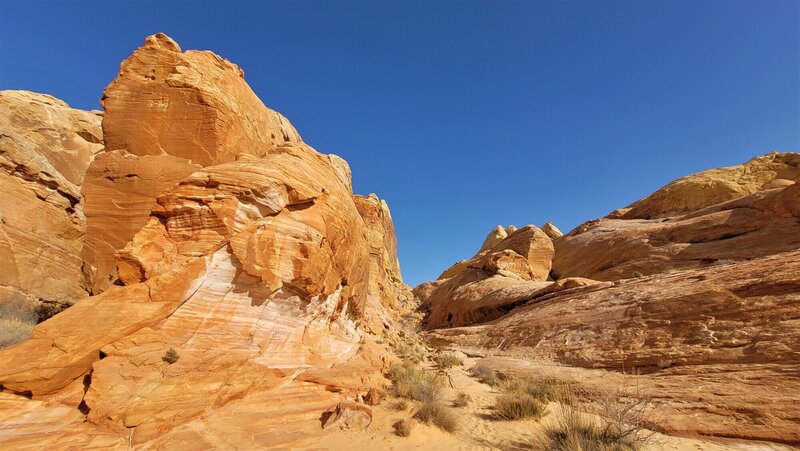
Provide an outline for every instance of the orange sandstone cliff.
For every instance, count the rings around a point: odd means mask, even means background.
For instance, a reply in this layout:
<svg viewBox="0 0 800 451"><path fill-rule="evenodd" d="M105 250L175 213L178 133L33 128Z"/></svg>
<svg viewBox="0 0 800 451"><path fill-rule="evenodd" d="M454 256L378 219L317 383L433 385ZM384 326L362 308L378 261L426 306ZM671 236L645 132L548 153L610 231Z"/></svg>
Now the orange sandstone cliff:
<svg viewBox="0 0 800 451"><path fill-rule="evenodd" d="M101 133L99 114L73 110L51 97L21 92L3 92L3 142L3 186L17 197L4 199L29 210L3 207L5 236L3 258L13 258L15 272L4 272L5 298L24 297L36 302L75 304L36 327L30 339L0 350L0 442L12 448L65 448L128 447L186 449L273 447L303 441L320 431L320 414L383 383L381 372L391 353L381 337L393 332L399 312L407 310L412 295L401 279L393 227L387 204L374 196L353 196L348 164L338 156L322 154L305 144L286 118L264 106L244 81L242 69L210 52L183 51L172 39L162 34L149 37L121 66L118 77L105 89ZM58 121L45 127L36 125L48 116Z"/></svg>

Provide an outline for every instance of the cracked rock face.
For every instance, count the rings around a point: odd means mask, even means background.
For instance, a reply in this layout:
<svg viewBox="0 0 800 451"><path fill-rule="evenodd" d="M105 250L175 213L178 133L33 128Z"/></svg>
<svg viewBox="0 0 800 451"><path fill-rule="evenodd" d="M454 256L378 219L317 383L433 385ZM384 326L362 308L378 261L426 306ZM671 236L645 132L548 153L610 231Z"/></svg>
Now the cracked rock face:
<svg viewBox="0 0 800 451"><path fill-rule="evenodd" d="M145 448L171 448L189 442L191 447L265 448L296 443L320 432L319 414L385 381L381 375L389 349L379 337L388 332L411 295L400 276L394 230L387 204L376 197L353 196L349 166L339 156L321 154L303 142L285 118L266 108L247 86L238 67L209 52L183 51L165 35L154 35L122 65L117 79L106 89L104 126L106 151L82 163L85 178L62 189L85 201L85 218L71 248L75 274L84 276L90 296L35 328L30 339L0 351L0 407L0 442L14 446L54 448L129 445ZM35 416L46 430L22 424Z"/></svg>
<svg viewBox="0 0 800 451"><path fill-rule="evenodd" d="M86 225L80 187L89 164L103 148L99 113L71 109L67 104L50 96L23 91L0 91L0 184L4 191L0 203L0 267L0 303L19 303L28 308L38 310L44 318L88 295L80 256Z"/></svg>

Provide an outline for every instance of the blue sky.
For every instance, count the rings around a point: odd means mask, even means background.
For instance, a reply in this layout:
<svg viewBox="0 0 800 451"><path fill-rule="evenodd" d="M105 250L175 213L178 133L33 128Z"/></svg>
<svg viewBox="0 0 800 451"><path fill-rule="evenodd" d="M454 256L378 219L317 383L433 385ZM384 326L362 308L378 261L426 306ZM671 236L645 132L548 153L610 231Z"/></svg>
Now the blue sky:
<svg viewBox="0 0 800 451"><path fill-rule="evenodd" d="M339 154L350 161L356 193L374 192L389 202L397 230L401 263L406 281L412 285L431 279L456 260L471 256L494 225L554 222L564 231L637 200L677 177L708 168L736 164L772 150L800 151L800 1L600 1L564 2L504 1L356 2L336 1L232 2L57 2L0 0L0 88L48 92L79 108L96 109L104 87L114 78L121 62L151 33L165 31L185 49L210 49L242 66L249 84L265 103L290 118L306 141L322 152Z"/></svg>

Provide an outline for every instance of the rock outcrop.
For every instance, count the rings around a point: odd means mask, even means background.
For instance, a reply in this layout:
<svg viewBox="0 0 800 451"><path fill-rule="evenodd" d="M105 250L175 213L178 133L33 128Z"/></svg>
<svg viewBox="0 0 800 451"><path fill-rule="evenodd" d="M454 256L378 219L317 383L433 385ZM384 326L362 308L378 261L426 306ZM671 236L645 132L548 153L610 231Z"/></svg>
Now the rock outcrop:
<svg viewBox="0 0 800 451"><path fill-rule="evenodd" d="M462 260L441 274L439 280L453 277L468 269L484 269L489 272L501 274L526 280L544 280L548 278L554 253L552 239L536 226L530 225L518 229L512 225L505 229L498 225L488 235L478 252L469 260Z"/></svg>
<svg viewBox="0 0 800 451"><path fill-rule="evenodd" d="M139 156L166 154L185 159L202 166L233 161L241 153L261 157L283 144L303 142L294 127L280 114L267 108L244 81L244 73L238 66L208 51L181 51L179 45L164 34L160 33L147 38L144 45L121 64L118 77L106 88L102 102L106 115L102 123L107 150L124 150Z"/></svg>
<svg viewBox="0 0 800 451"><path fill-rule="evenodd" d="M685 269L707 267L721 262L746 260L800 248L800 226L798 210L800 203L800 184L787 182L767 186L738 198L724 201L675 216L656 219L626 219L629 214L589 221L554 242L556 250L552 273L554 277L585 277L600 280L613 280ZM706 199L715 195L717 184L709 184L710 193L702 194L703 188L694 185L697 179L706 180L716 171L709 171L676 181L635 205L650 205L648 199L660 199L661 205L671 205L684 199L682 192L676 192L674 202L663 193L671 193L677 189L669 187L690 185L697 198ZM771 161L775 170L745 173L763 182L765 174L789 176L799 169L787 163L800 164L800 154L770 154L754 159L742 167L747 168L758 162ZM745 176L744 191L757 186ZM726 168L721 174L727 174L732 168Z"/></svg>
<svg viewBox="0 0 800 451"><path fill-rule="evenodd" d="M800 177L800 153L772 153L754 158L742 165L708 170L687 176L672 182L646 197L619 211L618 215L625 219L652 219L678 216L723 202L749 195L765 189L780 187Z"/></svg>
<svg viewBox="0 0 800 451"><path fill-rule="evenodd" d="M796 375L800 369L800 336L793 325L800 320L800 184L788 179L796 176L799 154L768 154L739 167L708 171L678 180L632 206L601 219L587 222L563 237L553 236L555 253L551 275L555 282L525 280L505 276L498 270L491 271L473 261L452 277L426 283L413 290L429 311L425 322L430 338L439 344L449 342L478 354L509 356L487 360L506 373L583 383L594 388L611 385L639 388L619 396L651 397L667 431L799 443L800 391Z"/></svg>
<svg viewBox="0 0 800 451"><path fill-rule="evenodd" d="M118 77L105 89L102 103L106 112L102 124L107 152L91 165L82 192L86 199L87 240L82 252L92 293L99 294L115 282L114 253L122 248L144 224L158 195L201 167L268 155L283 145L302 143L302 139L288 120L278 113L267 108L245 82L243 72L238 66L208 51L183 51L167 35L157 34L147 38L144 45L121 64ZM335 156L327 156L340 178L350 178L349 169L345 161Z"/></svg>
<svg viewBox="0 0 800 451"><path fill-rule="evenodd" d="M638 387L640 396L649 396L664 416L664 428L679 432L799 443L797 422L800 417L800 384L796 375L800 368L800 334L794 325L800 320L800 250L742 262L584 287L559 292L520 304L506 315L492 322L468 327L440 329L430 332L439 343L452 342L464 347L525 356L529 360L557 361L569 366L593 370L591 379L607 385L623 371L639 375L619 384ZM585 372L577 371L572 376L586 379Z"/></svg>
<svg viewBox="0 0 800 451"><path fill-rule="evenodd" d="M30 339L0 351L0 402L9 409L0 418L0 441L9 446L74 447L112 446L119 443L148 448L247 448L283 446L321 432L320 414L379 385L390 351L380 338L387 335L411 296L401 279L393 226L387 204L374 196L353 196L348 166L340 157L321 154L304 144L288 122L262 105L244 82L238 67L208 52L181 52L176 44L164 35L156 35L122 65L119 77L106 89L104 126L107 150L93 161L82 186L88 221L84 268L94 294L35 328ZM368 426L360 413L341 408L342 424L355 428ZM20 425L31 417L46 418L41 428Z"/></svg>
<svg viewBox="0 0 800 451"><path fill-rule="evenodd" d="M82 272L81 250L86 226L83 200L79 190L87 168L97 153L103 149L100 113L72 109L66 103L47 95L21 91L0 91L0 181L4 194L0 200L0 229L3 237L0 241L0 304L16 303L38 312L40 319L45 319L89 294Z"/></svg>

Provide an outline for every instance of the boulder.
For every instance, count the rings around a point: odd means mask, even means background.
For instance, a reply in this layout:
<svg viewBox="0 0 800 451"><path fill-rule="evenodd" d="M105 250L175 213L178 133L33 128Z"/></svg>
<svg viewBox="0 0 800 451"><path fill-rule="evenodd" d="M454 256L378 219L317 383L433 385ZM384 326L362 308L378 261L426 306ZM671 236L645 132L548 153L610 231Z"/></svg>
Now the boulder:
<svg viewBox="0 0 800 451"><path fill-rule="evenodd" d="M372 410L368 405L350 401L342 401L333 409L325 414L326 417L322 427L325 429L337 428L342 429L351 429L359 431L365 430L372 423Z"/></svg>

